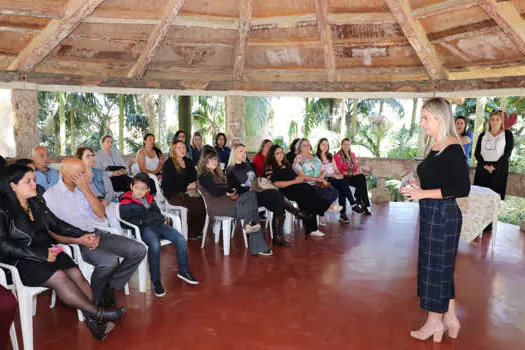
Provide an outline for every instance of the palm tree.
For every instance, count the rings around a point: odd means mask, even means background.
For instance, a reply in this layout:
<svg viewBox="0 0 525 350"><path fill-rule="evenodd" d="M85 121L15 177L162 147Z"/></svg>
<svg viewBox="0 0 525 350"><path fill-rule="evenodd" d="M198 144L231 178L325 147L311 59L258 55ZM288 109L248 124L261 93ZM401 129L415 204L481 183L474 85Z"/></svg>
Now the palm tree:
<svg viewBox="0 0 525 350"><path fill-rule="evenodd" d="M208 137L213 138L218 133L224 131L225 123L225 102L223 97L213 96L215 97L205 96L199 96L195 99L196 109L192 113L192 117L193 127L200 132L205 141Z"/></svg>

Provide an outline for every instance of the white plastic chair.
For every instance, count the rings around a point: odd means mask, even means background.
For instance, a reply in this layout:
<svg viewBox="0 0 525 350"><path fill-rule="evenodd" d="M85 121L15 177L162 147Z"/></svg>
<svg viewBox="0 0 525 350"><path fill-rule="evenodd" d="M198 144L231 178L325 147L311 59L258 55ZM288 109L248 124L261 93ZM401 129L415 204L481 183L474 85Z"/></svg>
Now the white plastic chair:
<svg viewBox="0 0 525 350"><path fill-rule="evenodd" d="M10 327L9 334L10 334L10 338L13 350L18 350L19 348L18 343L15 326L14 322L13 322ZM9 287L7 283L7 281L4 270L0 268L0 286L5 287L3 288L9 289Z"/></svg>
<svg viewBox="0 0 525 350"><path fill-rule="evenodd" d="M148 262L148 258L147 253L142 261L139 265L138 269L139 277L139 291L142 293L146 293L147 284L148 276L148 270L147 266ZM133 229L134 233L134 237L129 233L129 238L133 238L147 246L142 239L139 227L121 218L120 214L119 205L116 208L116 216L119 222L123 223L129 227L128 232ZM184 237L187 241L187 237L182 231L182 225L179 217L165 211L160 212L166 217L172 219L172 226L176 229L183 234ZM163 246L172 243L167 240L161 240L160 244Z"/></svg>
<svg viewBox="0 0 525 350"><path fill-rule="evenodd" d="M45 287L31 287L23 285L20 276L16 267L4 263L0 263L0 267L10 271L11 272L12 284L8 286L3 271L1 273L0 281L5 287L13 292L17 298L19 306L19 310L21 327L24 347L24 350L33 350L33 317L36 313L36 296L49 289ZM10 331L13 347L14 349L14 340L17 343L15 330L12 324ZM51 309L55 307L56 295L54 290L50 307ZM81 311L77 310L79 320L84 319ZM5 280L5 285L3 284Z"/></svg>
<svg viewBox="0 0 525 350"><path fill-rule="evenodd" d="M187 240L188 234L188 226L187 221L188 209L184 207L180 206L171 205L168 201L163 194L163 192L158 179L155 175L148 173L148 176L155 182L156 192L155 199L160 209L165 212L170 214L172 213L179 216L181 224L181 229L179 230L184 236Z"/></svg>
<svg viewBox="0 0 525 350"><path fill-rule="evenodd" d="M213 230L215 237L215 243L219 243L220 231L222 225L223 239L223 245L224 255L227 256L230 254L230 242L232 235L231 236L232 223L234 222L234 218L225 216L214 216L214 223ZM202 192L198 189L199 194L201 194L205 205L206 213L205 226L204 224L202 239L201 248L204 248L209 223L209 219L206 197L202 195ZM245 236L245 244L247 248L247 242Z"/></svg>

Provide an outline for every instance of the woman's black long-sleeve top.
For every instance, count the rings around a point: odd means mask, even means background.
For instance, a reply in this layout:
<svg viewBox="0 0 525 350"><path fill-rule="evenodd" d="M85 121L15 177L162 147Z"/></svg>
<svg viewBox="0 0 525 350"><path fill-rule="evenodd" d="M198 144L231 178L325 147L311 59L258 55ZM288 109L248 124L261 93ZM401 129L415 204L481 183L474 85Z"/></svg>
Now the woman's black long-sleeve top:
<svg viewBox="0 0 525 350"><path fill-rule="evenodd" d="M228 168L226 172L228 184L228 188L235 189L239 195L246 192L250 190L251 184L256 177L255 167L249 162L244 162L240 164L236 164L233 166Z"/></svg>
<svg viewBox="0 0 525 350"><path fill-rule="evenodd" d="M162 172L162 181L161 185L164 195L168 199L176 195L184 193L187 191L187 186L191 183L197 181L197 173L193 161L185 156L184 158L185 168L181 168L179 173L176 169L172 158L168 158L164 164Z"/></svg>
<svg viewBox="0 0 525 350"><path fill-rule="evenodd" d="M11 204L3 197L0 198L0 261L14 265L21 258L45 262L48 258L48 253L47 248L42 244L31 244L37 242L54 242L51 236L41 237L42 234L49 234L50 231L62 236L75 237L80 237L88 233L78 228L70 225L56 217L48 208L43 198L39 196L28 199L28 203L35 221L40 221L40 225L33 225L28 216L11 209Z"/></svg>
<svg viewBox="0 0 525 350"><path fill-rule="evenodd" d="M443 199L457 198L462 197L467 197L470 191L470 186L469 171L466 162L466 157L462 146L458 144L452 144L445 148L441 153L433 150L427 156L418 166L417 170L422 189L426 190L435 189L441 189Z"/></svg>

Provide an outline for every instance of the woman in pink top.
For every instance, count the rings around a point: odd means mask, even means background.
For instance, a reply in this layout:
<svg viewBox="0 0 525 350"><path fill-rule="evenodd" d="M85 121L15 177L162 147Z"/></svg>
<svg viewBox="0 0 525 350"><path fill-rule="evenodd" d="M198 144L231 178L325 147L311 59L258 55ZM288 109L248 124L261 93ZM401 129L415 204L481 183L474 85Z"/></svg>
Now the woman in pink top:
<svg viewBox="0 0 525 350"><path fill-rule="evenodd" d="M357 202L364 211L364 215L371 215L369 210L370 204L365 176L360 172L355 155L351 150L351 144L349 138L344 138L341 143L341 150L334 156L335 162L340 173L343 174L344 178L348 185L355 188L355 198Z"/></svg>
<svg viewBox="0 0 525 350"><path fill-rule="evenodd" d="M272 146L272 141L268 139L264 139L261 144L260 148L258 152L251 161L255 168L257 177L262 177L264 174L264 166L265 160L269 150Z"/></svg>

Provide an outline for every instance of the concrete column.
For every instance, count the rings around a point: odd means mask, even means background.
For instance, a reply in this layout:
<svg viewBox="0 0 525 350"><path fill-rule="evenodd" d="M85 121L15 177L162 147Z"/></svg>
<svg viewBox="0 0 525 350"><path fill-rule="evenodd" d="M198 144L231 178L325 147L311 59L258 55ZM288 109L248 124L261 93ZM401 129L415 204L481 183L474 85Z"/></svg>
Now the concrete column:
<svg viewBox="0 0 525 350"><path fill-rule="evenodd" d="M245 142L245 130L244 126L245 116L245 96L226 96L225 99L226 125L226 134L228 141L235 137L240 138L242 142Z"/></svg>
<svg viewBox="0 0 525 350"><path fill-rule="evenodd" d="M390 193L386 187L386 178L378 177L377 187L371 190L372 195L371 202L375 204L379 204L388 203L390 200Z"/></svg>
<svg viewBox="0 0 525 350"><path fill-rule="evenodd" d="M0 154L5 158L13 158L16 156L16 152L14 136L13 131L14 121L15 117L11 101L11 90L0 90L0 119L2 127L0 129Z"/></svg>
<svg viewBox="0 0 525 350"><path fill-rule="evenodd" d="M35 146L40 144L40 137L38 129L38 116L39 110L38 99L36 90L11 90L11 101L14 114L15 117L13 130L16 149L16 157L21 158L25 157L30 158L32 149Z"/></svg>

